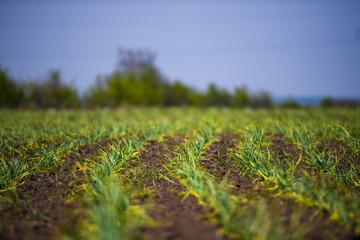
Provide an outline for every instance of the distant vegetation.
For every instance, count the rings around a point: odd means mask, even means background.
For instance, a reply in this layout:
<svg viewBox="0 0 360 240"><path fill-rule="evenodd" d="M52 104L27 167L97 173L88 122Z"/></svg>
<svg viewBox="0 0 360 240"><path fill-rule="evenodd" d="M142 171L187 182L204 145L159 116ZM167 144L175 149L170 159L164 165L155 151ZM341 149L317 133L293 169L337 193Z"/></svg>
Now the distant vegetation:
<svg viewBox="0 0 360 240"><path fill-rule="evenodd" d="M62 81L60 71L51 71L46 79L42 80L32 80L24 82L17 81L11 77L7 69L0 67L0 108L56 108L56 109L85 107L89 108L129 106L137 105L146 106L197 106L204 107L209 106L242 108L246 107L255 108L270 108L274 106L273 100L269 92L263 91L253 94L248 91L246 87L236 88L233 92L220 88L213 83L209 84L206 91L202 92L184 84L179 81L171 82L165 77L160 72L154 64L155 54L146 50L120 50L118 67L112 74L105 76L99 76L94 85L89 88L82 98L72 84L67 84ZM335 101L330 98L324 98L319 105L322 107L356 107L360 105L357 101ZM297 108L301 106L293 99L289 98L278 106L285 108Z"/></svg>
<svg viewBox="0 0 360 240"><path fill-rule="evenodd" d="M60 72L56 71L51 71L48 77L43 81L33 80L21 83L16 81L11 77L6 69L0 68L0 107L5 108L74 108L82 106L77 90L73 87L62 82L60 76Z"/></svg>

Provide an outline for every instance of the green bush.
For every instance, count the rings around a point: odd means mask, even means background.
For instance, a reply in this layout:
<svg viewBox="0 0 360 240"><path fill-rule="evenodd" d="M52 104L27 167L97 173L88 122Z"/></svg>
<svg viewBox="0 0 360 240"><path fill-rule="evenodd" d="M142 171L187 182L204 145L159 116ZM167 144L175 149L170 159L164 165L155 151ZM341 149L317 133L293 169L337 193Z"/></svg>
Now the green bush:
<svg viewBox="0 0 360 240"><path fill-rule="evenodd" d="M7 70L0 67L0 106L1 108L8 107L17 107L19 104L23 96L23 90L9 75Z"/></svg>
<svg viewBox="0 0 360 240"><path fill-rule="evenodd" d="M325 108L332 107L333 103L333 101L331 97L325 97L321 99L320 106L321 107Z"/></svg>
<svg viewBox="0 0 360 240"><path fill-rule="evenodd" d="M21 101L20 106L24 108L54 108L58 109L69 108L75 108L80 107L80 99L76 89L70 85L63 83L61 79L61 75L59 71L50 71L49 75L45 81L31 80L33 81L24 82L21 86L23 93Z"/></svg>
<svg viewBox="0 0 360 240"><path fill-rule="evenodd" d="M273 105L272 97L271 97L270 93L263 91L262 91L258 93L251 96L250 95L249 103L249 107L254 108L271 108Z"/></svg>
<svg viewBox="0 0 360 240"><path fill-rule="evenodd" d="M288 98L279 105L283 108L298 108L302 106L294 99L290 97Z"/></svg>
<svg viewBox="0 0 360 240"><path fill-rule="evenodd" d="M245 87L241 88L236 88L234 94L234 106L240 108L247 107L249 103L249 95Z"/></svg>

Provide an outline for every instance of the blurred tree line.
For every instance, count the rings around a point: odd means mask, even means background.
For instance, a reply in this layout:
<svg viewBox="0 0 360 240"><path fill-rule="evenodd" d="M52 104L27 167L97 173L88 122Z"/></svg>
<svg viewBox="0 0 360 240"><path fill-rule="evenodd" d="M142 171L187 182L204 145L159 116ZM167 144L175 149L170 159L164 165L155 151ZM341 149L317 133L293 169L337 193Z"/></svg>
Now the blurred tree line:
<svg viewBox="0 0 360 240"><path fill-rule="evenodd" d="M75 88L68 84L63 83L59 71L51 71L48 77L42 81L33 80L24 82L17 82L10 76L8 70L0 67L0 108L58 108L56 109L64 108L76 108L81 106L81 101L77 91Z"/></svg>
<svg viewBox="0 0 360 240"><path fill-rule="evenodd" d="M147 50L126 50L120 49L119 56L118 68L111 74L107 76L99 76L96 80L95 84L88 89L81 98L75 87L63 82L59 71L51 71L46 79L41 81L37 80L33 80L22 83L14 80L6 69L0 67L0 107L5 108L57 108L55 109L87 107L89 108L108 107L114 107L132 105L155 106L205 106L232 107L271 107L273 104L270 94L263 92L252 95L250 95L245 87L241 88L236 88L232 94L225 89L220 88L214 84L210 84L205 92L201 92L178 81L172 82L168 81L161 73L154 63L155 53Z"/></svg>
<svg viewBox="0 0 360 240"><path fill-rule="evenodd" d="M205 107L209 106L226 107L237 107L241 108L246 107L270 107L273 105L272 100L269 94L265 92L250 96L246 88L237 88L233 94L225 89L221 89L214 84L210 84L205 92L198 91L178 81L171 83L161 76L157 69L153 67L148 67L140 71L130 72L118 70L108 76L102 77L98 77L94 85L84 93L84 97L80 97L76 89L70 85L63 82L58 71L52 71L46 79L42 81L38 81L34 80L25 82L17 82L9 75L7 70L0 68L0 108L27 108L34 109L38 108L42 109L53 108L57 109L86 107L87 108L101 108L108 107L112 108L122 106L140 105L145 106L196 106Z"/></svg>
<svg viewBox="0 0 360 240"><path fill-rule="evenodd" d="M47 77L41 81L35 80L20 82L14 80L6 69L0 67L0 108L56 108L56 109L85 107L90 108L127 106L131 105L154 106L198 106L205 107L210 106L243 108L247 107L254 108L269 108L274 106L271 95L267 92L263 91L254 94L250 94L246 87L237 88L232 92L227 91L226 89L220 88L214 83L209 84L205 92L201 92L178 81L172 82L168 81L154 64L155 54L147 50L119 50L119 57L118 68L111 74L107 76L99 76L96 80L95 84L88 89L81 98L76 89L71 84L67 84L62 81L60 71L51 71ZM296 108L301 106L293 99L289 99L280 105L280 107L289 108ZM334 105L329 99L325 99L325 101L320 105L326 107Z"/></svg>

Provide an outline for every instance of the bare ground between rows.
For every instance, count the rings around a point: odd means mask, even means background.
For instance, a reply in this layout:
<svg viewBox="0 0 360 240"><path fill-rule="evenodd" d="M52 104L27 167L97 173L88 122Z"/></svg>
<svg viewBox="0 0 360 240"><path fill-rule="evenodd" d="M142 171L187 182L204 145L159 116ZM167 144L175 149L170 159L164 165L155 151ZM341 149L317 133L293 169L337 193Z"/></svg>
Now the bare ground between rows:
<svg viewBox="0 0 360 240"><path fill-rule="evenodd" d="M319 143L313 143L316 144L316 150L319 154L325 151L324 159L329 159L335 163L335 156L337 160L337 166L341 172L348 172L351 168L351 163L356 169L360 169L360 152L353 152L350 147L345 144L344 143L333 138L327 139ZM276 133L272 134L268 133L267 136L270 137L272 142L271 149L281 162L282 160L285 164L289 162L289 157L293 157L297 161L302 153L300 149L296 144L285 143L284 139L284 135L281 133ZM311 166L303 161L301 164L304 170L307 168L311 168Z"/></svg>
<svg viewBox="0 0 360 240"><path fill-rule="evenodd" d="M201 163L218 181L222 181L226 175L230 184L236 187L231 194L246 194L247 197L256 199L262 196L267 199L267 208L273 212L279 213L281 217L285 219L284 223L287 230L290 231L291 216L300 210L300 222L306 229L305 239L328 239L332 237L336 239L356 239L360 237L355 234L353 230L347 230L339 224L329 220L330 215L327 211L321 210L317 207L310 207L300 203L290 197L282 196L275 197L265 189L274 185L272 184L257 184L252 176L244 176L231 155L231 149L235 147L238 141L243 141L243 139L239 134L225 133L217 136L218 140L214 141L203 155L204 159ZM286 143L283 139L284 136L280 133L267 134L271 141L270 149L272 156L277 158L281 164L287 164L299 159L301 152L297 145ZM324 144L327 148L334 152L338 153L341 160L341 167L348 166L343 163L349 160L344 158L346 154L345 150L340 150L340 145L332 142Z"/></svg>
<svg viewBox="0 0 360 240"><path fill-rule="evenodd" d="M77 152L70 154L64 158L62 163L44 172L28 175L22 180L23 184L18 188L14 200L18 203L15 205L5 204L0 211L0 239L50 239L61 235L63 227L67 227L75 224L75 217L71 212L82 204L80 201L74 201L67 204L66 199L73 189L81 184L80 179L84 179L84 175L81 171L77 171L75 164L83 158L89 158L99 149L111 143L113 140L109 139L105 139L81 147Z"/></svg>
<svg viewBox="0 0 360 240"><path fill-rule="evenodd" d="M321 210L317 207L309 207L297 202L294 199L284 196L278 197L270 197L269 205L272 202L278 206L278 210L281 215L284 216L290 220L291 215L298 210L302 210L301 219L301 223L309 226L308 231L305 237L307 239L328 239L332 237L336 239L360 239L360 235L356 235L353 230L347 230L339 224L329 220L330 215L326 210ZM301 152L296 144L289 144L284 141L284 135L280 133L275 133L273 134L269 134L272 143L270 147L270 150L273 156L277 158L285 164L299 159ZM322 143L322 145L327 147L334 146L334 143ZM344 162L348 160L343 158L342 168L347 166ZM337 143L335 146L340 147ZM333 148L332 150L336 152Z"/></svg>
<svg viewBox="0 0 360 240"><path fill-rule="evenodd" d="M231 185L236 187L232 189L232 194L240 194L247 191L252 190L256 190L258 186L254 183L254 179L249 176L244 176L234 160L231 156L231 150L234 148L238 141L243 139L239 134L229 133L225 133L217 136L217 140L212 143L204 154L202 154L203 159L200 164L212 175L219 181L223 181L225 177Z"/></svg>
<svg viewBox="0 0 360 240"><path fill-rule="evenodd" d="M307 227L306 239L328 239L332 236L338 239L355 239L360 236L355 235L354 231L345 229L339 224L329 220L330 214L326 211L321 211L316 207L309 207L294 200L294 199L284 196L275 197L265 190L268 186L272 188L273 184L257 184L251 176L244 176L231 155L231 149L235 147L238 141L243 141L243 139L239 134L225 133L217 136L218 140L214 141L203 155L204 159L200 164L220 182L227 177L230 184L236 187L232 190L232 194L245 194L251 198L252 196L256 198L262 196L268 198L267 207L280 214L281 217L285 218L285 226L289 231L291 216L297 211L301 210L301 219L300 223ZM272 143L270 147L273 156L279 159L282 164L287 164L295 159L297 160L300 156L301 152L295 144L289 144L283 141L284 136L279 132L274 134L267 134L270 138Z"/></svg>
<svg viewBox="0 0 360 240"><path fill-rule="evenodd" d="M358 171L360 168L360 152L355 152L351 150L351 148L344 143L335 139L329 139L331 140L321 142L317 147L318 152L321 153L322 151L326 151L328 153L324 156L326 160L329 156L336 156L336 157L338 161L337 163L340 170L344 172L351 170L351 165L353 165Z"/></svg>
<svg viewBox="0 0 360 240"><path fill-rule="evenodd" d="M160 225L153 228L144 229L143 233L143 237L150 240L175 239L198 239L196 240L228 239L226 236L222 235L220 226L206 219L206 209L200 205L195 197L190 196L182 200L179 196L179 192L185 191L184 187L180 185L177 181L169 176L166 169L164 169L164 165L168 160L166 155L174 157L174 150L176 146L182 142L184 137L179 134L174 137L167 137L164 141L159 143L153 142L146 146L144 151L140 155L140 162L145 171L154 170L161 174L166 176L176 183L172 183L162 178L145 177L145 186L154 190L155 194L153 201L158 206L150 212L150 216Z"/></svg>

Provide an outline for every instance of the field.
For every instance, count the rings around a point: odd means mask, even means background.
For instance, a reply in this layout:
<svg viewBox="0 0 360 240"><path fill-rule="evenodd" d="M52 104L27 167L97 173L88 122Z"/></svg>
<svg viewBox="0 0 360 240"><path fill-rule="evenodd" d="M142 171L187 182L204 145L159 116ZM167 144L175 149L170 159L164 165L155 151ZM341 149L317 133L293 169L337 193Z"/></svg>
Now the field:
<svg viewBox="0 0 360 240"><path fill-rule="evenodd" d="M360 110L330 109L266 110L201 109L193 108L130 108L117 110L69 111L41 111L37 112L0 110L0 239L184 239L355 239L360 237Z"/></svg>

